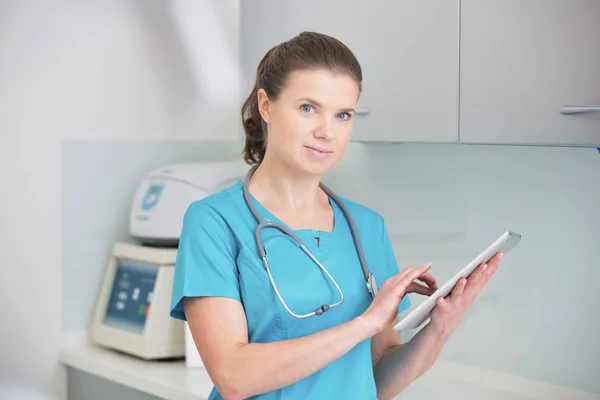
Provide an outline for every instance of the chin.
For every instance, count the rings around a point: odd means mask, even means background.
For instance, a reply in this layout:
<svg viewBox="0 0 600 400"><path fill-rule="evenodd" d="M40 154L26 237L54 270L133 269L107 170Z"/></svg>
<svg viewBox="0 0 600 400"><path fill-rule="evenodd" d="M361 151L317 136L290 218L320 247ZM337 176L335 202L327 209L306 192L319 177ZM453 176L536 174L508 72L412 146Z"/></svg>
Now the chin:
<svg viewBox="0 0 600 400"><path fill-rule="evenodd" d="M320 176L326 173L330 168L331 167L314 166L310 166L308 165L304 167L303 171L309 175Z"/></svg>
<svg viewBox="0 0 600 400"><path fill-rule="evenodd" d="M280 158L287 167L293 170L299 175L316 176L320 176L324 174L336 165L340 160L340 154L336 151L324 157L321 155L316 157L311 153L306 153L303 148L303 151L298 153L288 153L287 156Z"/></svg>
<svg viewBox="0 0 600 400"><path fill-rule="evenodd" d="M312 175L319 176L324 174L332 168L336 164L331 162L317 162L313 160L299 160L297 164L297 168L303 173L308 175Z"/></svg>

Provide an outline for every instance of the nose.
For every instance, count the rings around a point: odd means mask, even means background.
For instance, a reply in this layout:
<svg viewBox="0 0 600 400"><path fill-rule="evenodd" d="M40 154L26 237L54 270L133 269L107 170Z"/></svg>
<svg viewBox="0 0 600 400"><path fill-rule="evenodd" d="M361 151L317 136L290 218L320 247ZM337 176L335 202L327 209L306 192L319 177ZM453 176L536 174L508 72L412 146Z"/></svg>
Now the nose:
<svg viewBox="0 0 600 400"><path fill-rule="evenodd" d="M333 119L323 115L318 120L318 124L314 132L314 136L319 139L328 141L333 139L335 136L335 130L334 123Z"/></svg>

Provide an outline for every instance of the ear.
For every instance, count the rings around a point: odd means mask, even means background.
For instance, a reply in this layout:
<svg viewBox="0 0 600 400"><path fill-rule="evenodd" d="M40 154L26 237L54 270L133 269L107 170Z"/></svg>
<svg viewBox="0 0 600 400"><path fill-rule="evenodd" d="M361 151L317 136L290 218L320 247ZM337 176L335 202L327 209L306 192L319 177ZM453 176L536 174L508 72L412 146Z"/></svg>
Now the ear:
<svg viewBox="0 0 600 400"><path fill-rule="evenodd" d="M270 103L267 94L265 90L261 88L258 90L257 94L258 110L261 116L265 123L269 123L270 119L270 110L271 112Z"/></svg>

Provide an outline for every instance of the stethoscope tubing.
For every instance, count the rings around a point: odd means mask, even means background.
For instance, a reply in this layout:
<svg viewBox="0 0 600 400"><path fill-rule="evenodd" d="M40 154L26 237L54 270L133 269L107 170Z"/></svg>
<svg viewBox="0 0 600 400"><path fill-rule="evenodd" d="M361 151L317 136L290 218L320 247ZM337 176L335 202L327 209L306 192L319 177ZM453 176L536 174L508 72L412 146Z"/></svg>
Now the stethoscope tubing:
<svg viewBox="0 0 600 400"><path fill-rule="evenodd" d="M259 254L277 296L283 305L287 312L297 318L306 318L315 315L321 315L330 309L343 303L344 299L343 292L337 282L330 273L313 254L309 251L296 234L286 227L276 222L265 220L259 213L253 203L249 191L249 182L258 165L254 165L245 176L243 183L244 200L258 223L255 229L254 234ZM340 300L335 303L328 305L322 305L310 313L304 314L299 314L295 313L291 310L283 299L274 281L267 259L267 254L261 236L261 230L268 227L276 228L281 232L290 237L294 242L329 278L334 284L340 295ZM321 189L339 206L350 228L353 239L366 282L367 288L374 298L377 293L377 287L374 276L371 273L366 260L361 242L353 219L349 211L338 196L321 182L320 185Z"/></svg>

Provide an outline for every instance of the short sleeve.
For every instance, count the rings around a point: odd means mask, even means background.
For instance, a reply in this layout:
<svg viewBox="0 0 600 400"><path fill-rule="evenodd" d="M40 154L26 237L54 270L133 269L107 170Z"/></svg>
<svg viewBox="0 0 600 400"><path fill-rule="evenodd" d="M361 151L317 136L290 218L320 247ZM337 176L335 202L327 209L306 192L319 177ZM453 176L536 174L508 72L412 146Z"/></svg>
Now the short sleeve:
<svg viewBox="0 0 600 400"><path fill-rule="evenodd" d="M382 218L382 243L383 251L384 269L385 273L384 278L381 283L377 282L380 286L388 279L396 275L400 272L398 265L388 233L386 223ZM408 295L405 295L401 301L398 308L398 313L402 312L410 307L411 303Z"/></svg>
<svg viewBox="0 0 600 400"><path fill-rule="evenodd" d="M240 300L240 294L236 260L236 243L230 230L220 214L208 205L196 202L192 204L185 212L176 259L171 302L171 317L182 320L186 320L183 308L183 298L188 297L195 297L210 296L227 297Z"/></svg>

